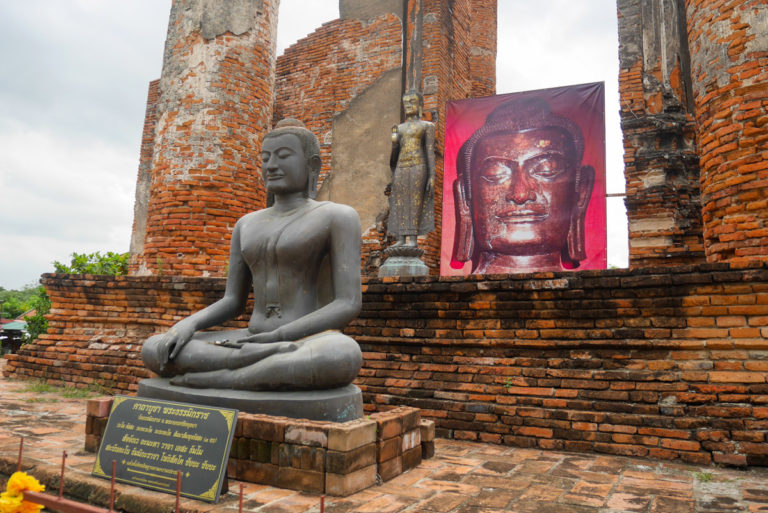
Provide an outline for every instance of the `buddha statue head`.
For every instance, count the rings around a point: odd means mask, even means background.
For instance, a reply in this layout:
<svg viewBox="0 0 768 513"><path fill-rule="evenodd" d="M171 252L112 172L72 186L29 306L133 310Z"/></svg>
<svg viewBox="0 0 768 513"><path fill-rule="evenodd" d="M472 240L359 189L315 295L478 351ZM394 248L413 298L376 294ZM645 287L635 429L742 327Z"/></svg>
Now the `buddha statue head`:
<svg viewBox="0 0 768 513"><path fill-rule="evenodd" d="M423 106L423 97L417 90L410 90L404 94L402 98L403 108L406 117L421 117Z"/></svg>
<svg viewBox="0 0 768 513"><path fill-rule="evenodd" d="M301 182L305 197L313 199L316 197L318 179L321 165L319 141L315 135L305 127L303 123L293 118L285 118L277 123L274 129L265 135L262 142L262 176L269 194L273 194L287 187L292 187L290 183L277 183L268 178L269 156L280 147L294 147L297 151L297 162L291 163L286 161L281 166L283 175L289 179L294 178ZM292 177L290 171L295 166L294 172L299 176ZM303 165L299 161L303 161Z"/></svg>
<svg viewBox="0 0 768 513"><path fill-rule="evenodd" d="M490 113L485 122L462 146L457 157L457 177L454 188L457 221L452 258L461 262L472 261L473 273L506 273L576 268L585 257L585 217L594 181L594 168L582 165L584 140L581 130L573 121L553 113L545 101L538 99L515 100L503 103Z"/></svg>

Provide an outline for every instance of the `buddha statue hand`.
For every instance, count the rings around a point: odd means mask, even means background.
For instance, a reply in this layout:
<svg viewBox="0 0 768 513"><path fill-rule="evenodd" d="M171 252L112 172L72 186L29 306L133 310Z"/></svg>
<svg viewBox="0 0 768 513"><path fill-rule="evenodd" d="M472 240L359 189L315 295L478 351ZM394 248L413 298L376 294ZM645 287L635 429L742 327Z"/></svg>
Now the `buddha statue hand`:
<svg viewBox="0 0 768 513"><path fill-rule="evenodd" d="M155 346L157 352L156 361L160 362L160 371L164 370L169 361L174 360L181 350L192 338L195 332L194 328L186 320L182 320L174 325L169 331L165 333Z"/></svg>
<svg viewBox="0 0 768 513"><path fill-rule="evenodd" d="M279 342L285 342L284 338L279 334L278 330L273 330L275 331L259 333L234 340L225 339L212 341L213 344L218 346L239 349L248 344L265 344Z"/></svg>

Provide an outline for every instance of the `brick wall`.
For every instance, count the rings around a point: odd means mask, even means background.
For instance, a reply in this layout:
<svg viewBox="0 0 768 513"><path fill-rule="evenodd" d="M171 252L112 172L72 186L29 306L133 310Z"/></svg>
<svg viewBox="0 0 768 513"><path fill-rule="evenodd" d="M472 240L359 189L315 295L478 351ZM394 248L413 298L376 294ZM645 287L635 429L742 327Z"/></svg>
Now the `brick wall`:
<svg viewBox="0 0 768 513"><path fill-rule="evenodd" d="M364 280L364 311L345 331L359 341L364 352L364 366L358 379L369 413L403 405L421 408L423 418L435 420L439 436L529 447L601 452L704 463L768 465L768 382L768 265L738 268L723 263L684 267L485 277L467 280L444 278ZM148 277L105 277L45 275L43 281L56 307L51 311L49 333L17 354L7 356L6 374L13 377L32 377L81 385L102 381L120 390L135 390L137 381L148 374L137 355L143 338L216 299L223 293L223 279Z"/></svg>
<svg viewBox="0 0 768 513"><path fill-rule="evenodd" d="M704 261L702 232L698 159L696 151L687 40L684 25L685 13L680 11L680 2L665 0L618 0L620 69L619 80L622 128L624 137L626 193L629 239L629 267L690 264Z"/></svg>
<svg viewBox="0 0 768 513"><path fill-rule="evenodd" d="M220 8L205 3L175 0L172 6L156 111L156 123L152 162L152 183L147 192L146 232L135 236L144 241L141 250L132 254L132 274L167 274L191 276L223 276L226 270L230 234L236 220L244 214L264 205L264 193L259 176L259 141L271 122L274 78L275 38L278 1L270 0L227 4Z"/></svg>
<svg viewBox="0 0 768 513"><path fill-rule="evenodd" d="M763 267L742 270L704 264L698 267L543 274L472 281L451 280L384 283L366 282L364 312L347 331L362 344L366 364L358 381L370 410L405 404L421 408L423 416L436 421L439 436L531 447L610 453L705 463L767 465L765 437L768 427L768 383L768 270Z"/></svg>
<svg viewBox="0 0 768 513"><path fill-rule="evenodd" d="M766 198L768 169L768 24L768 6L764 0L715 1L707 0L685 0L690 45L698 143L702 170L702 211L708 261L740 261L757 258L768 259L768 202Z"/></svg>
<svg viewBox="0 0 768 513"><path fill-rule="evenodd" d="M178 320L212 303L223 296L225 279L181 277L124 277L113 278L105 276L43 274L42 282L52 300L52 309L48 315L49 329L33 344L27 345L21 353L12 356L8 364L8 372L19 377L48 379L83 386L100 383L118 391L136 391L138 380L151 375L144 367L139 354L141 342L153 334L169 327ZM231 326L247 327L245 322L235 323Z"/></svg>

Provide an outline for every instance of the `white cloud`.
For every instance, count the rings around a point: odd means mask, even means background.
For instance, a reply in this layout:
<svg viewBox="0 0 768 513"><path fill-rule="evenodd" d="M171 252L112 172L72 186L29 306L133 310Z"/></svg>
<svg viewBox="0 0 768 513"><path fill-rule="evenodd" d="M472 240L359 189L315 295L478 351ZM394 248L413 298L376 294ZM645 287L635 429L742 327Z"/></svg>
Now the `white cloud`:
<svg viewBox="0 0 768 513"><path fill-rule="evenodd" d="M4 71L0 76L0 286L13 289L36 281L41 273L52 271L52 260L68 261L71 252L128 251L132 221L133 199L148 82L159 76L170 0L133 0L129 2L29 0L0 3L0 51L3 55Z"/></svg>
<svg viewBox="0 0 768 513"><path fill-rule="evenodd" d="M287 47L312 33L322 25L339 17L338 0L281 0L280 4L278 33L277 38L277 54L281 55Z"/></svg>
<svg viewBox="0 0 768 513"><path fill-rule="evenodd" d="M51 260L67 260L71 252L90 252L100 250L127 251L132 221L133 191L137 166L135 152L118 145L27 128L17 127L16 131L0 131L0 188L2 195L0 238L4 263L0 268L0 284L6 288L15 288L35 280L41 273L52 271Z"/></svg>

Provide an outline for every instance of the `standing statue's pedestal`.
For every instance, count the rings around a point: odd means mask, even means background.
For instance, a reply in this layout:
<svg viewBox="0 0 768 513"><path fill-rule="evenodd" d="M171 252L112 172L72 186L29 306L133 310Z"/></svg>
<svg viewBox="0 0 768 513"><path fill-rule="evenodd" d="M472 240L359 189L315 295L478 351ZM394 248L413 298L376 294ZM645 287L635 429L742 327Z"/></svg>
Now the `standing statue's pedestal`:
<svg viewBox="0 0 768 513"><path fill-rule="evenodd" d="M424 250L413 246L393 246L384 250L386 259L379 269L378 277L402 277L425 276L429 275L429 269L420 258L424 254Z"/></svg>

